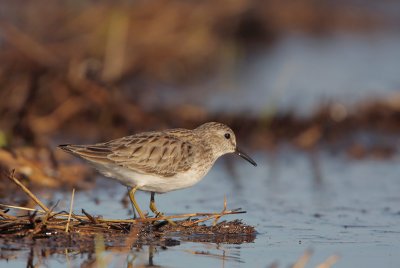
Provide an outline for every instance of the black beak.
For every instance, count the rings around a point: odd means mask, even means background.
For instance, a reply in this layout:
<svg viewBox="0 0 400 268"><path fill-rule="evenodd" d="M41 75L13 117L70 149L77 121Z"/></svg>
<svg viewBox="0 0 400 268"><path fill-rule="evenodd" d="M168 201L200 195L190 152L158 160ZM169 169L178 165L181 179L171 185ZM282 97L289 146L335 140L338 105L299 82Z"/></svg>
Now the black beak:
<svg viewBox="0 0 400 268"><path fill-rule="evenodd" d="M249 156L248 155L237 148L236 149L235 153L250 163L254 166L257 166L256 162Z"/></svg>

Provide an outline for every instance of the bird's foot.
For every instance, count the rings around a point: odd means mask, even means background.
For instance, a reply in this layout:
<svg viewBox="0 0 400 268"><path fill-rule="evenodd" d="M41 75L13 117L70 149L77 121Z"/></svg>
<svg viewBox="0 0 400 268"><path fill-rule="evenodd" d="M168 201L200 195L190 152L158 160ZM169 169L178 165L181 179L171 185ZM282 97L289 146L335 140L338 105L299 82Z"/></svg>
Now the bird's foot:
<svg viewBox="0 0 400 268"><path fill-rule="evenodd" d="M159 211L158 210L155 204L155 202L150 202L150 209L154 214L156 219L157 218L165 216L163 215L165 214ZM170 219L165 219L168 223L172 225L176 225L176 223Z"/></svg>

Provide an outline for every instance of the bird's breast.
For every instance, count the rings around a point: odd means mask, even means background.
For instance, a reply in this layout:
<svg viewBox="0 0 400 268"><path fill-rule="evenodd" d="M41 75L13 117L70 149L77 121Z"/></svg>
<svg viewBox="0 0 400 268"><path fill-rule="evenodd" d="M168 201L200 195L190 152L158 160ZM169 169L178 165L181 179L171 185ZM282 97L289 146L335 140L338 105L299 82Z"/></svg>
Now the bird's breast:
<svg viewBox="0 0 400 268"><path fill-rule="evenodd" d="M96 168L104 175L114 179L127 186L132 187L138 186L139 190L159 193L163 193L190 187L199 182L207 174L211 167L212 166L200 165L195 165L185 171L177 173L175 175L166 177L164 176L152 174L144 174L131 169L118 166L111 165L107 167L99 166Z"/></svg>

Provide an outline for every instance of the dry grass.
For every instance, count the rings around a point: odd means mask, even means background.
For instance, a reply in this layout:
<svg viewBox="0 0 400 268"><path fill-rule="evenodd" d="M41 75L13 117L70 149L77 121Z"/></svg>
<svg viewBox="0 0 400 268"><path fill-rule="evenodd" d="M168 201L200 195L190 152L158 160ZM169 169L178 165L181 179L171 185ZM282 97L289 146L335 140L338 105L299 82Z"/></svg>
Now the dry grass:
<svg viewBox="0 0 400 268"><path fill-rule="evenodd" d="M82 210L83 215L78 215L72 212L74 195L75 190L72 193L69 212L55 212L54 210L57 204L51 208L44 205L37 196L36 196L15 177L13 171L7 177L13 182L42 209L37 209L10 205L0 204L1 207L8 209L16 209L29 212L26 215L17 217L12 215L7 214L8 210L1 211L0 216L0 233L2 236L7 235L11 237L22 237L29 236L33 238L42 238L70 233L77 235L90 235L102 233L111 234L122 234L127 233L134 229L139 229L140 236L149 236L149 223L151 227L151 232L155 232L160 237L169 232L175 232L185 234L186 237L197 234L211 234L216 237L219 235L254 236L255 232L254 227L248 226L238 221L217 223L220 218L226 215L239 214L246 212L239 209L235 210L227 210L225 199L223 210L218 213L193 213L156 217L149 217L145 219L107 219L91 215L84 210ZM168 225L166 220L185 219L176 221L177 225ZM213 224L209 226L199 224L213 219Z"/></svg>
<svg viewBox="0 0 400 268"><path fill-rule="evenodd" d="M351 3L341 4L330 1L254 1L250 0L230 1L178 1L174 0L152 1L84 1L77 3L38 0L33 4L21 4L17 1L6 1L1 4L2 16L0 22L0 62L0 137L0 142L14 145L29 144L48 145L50 140L61 135L74 133L82 139L99 140L119 137L138 130L176 126L183 127L192 126L213 117L200 107L183 105L168 113L163 108L144 107L145 98L159 98L160 88L154 88L153 84L158 82L174 84L202 81L230 69L229 63L235 62L246 54L246 47L254 48L253 43L264 44L273 42L284 31L301 30L320 33L339 28L352 28L369 30L382 21L377 13L370 13Z"/></svg>

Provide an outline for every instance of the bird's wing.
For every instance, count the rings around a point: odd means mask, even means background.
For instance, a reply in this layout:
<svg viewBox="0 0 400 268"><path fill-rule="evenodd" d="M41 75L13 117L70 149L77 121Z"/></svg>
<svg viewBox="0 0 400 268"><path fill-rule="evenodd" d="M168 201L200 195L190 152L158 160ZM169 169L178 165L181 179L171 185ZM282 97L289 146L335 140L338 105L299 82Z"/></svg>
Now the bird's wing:
<svg viewBox="0 0 400 268"><path fill-rule="evenodd" d="M64 149L73 153L87 160L100 164L114 164L131 169L139 173L160 175L167 177L173 176L177 173L186 171L191 167L194 160L194 149L192 143L183 140L175 136L160 132L148 132L118 139L109 142L83 146L78 146L70 145Z"/></svg>

